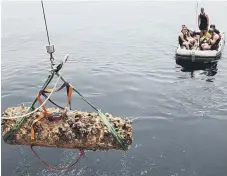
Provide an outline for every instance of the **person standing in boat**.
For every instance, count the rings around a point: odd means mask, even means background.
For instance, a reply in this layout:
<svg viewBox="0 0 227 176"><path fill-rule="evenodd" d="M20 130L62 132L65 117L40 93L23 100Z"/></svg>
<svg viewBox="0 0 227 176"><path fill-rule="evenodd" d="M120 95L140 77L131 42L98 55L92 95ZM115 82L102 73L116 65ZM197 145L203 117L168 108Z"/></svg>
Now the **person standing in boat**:
<svg viewBox="0 0 227 176"><path fill-rule="evenodd" d="M205 8L201 8L201 12L198 17L198 22L199 28L200 30L205 32L206 31L207 31L209 24L209 18L207 14L205 14L204 9Z"/></svg>

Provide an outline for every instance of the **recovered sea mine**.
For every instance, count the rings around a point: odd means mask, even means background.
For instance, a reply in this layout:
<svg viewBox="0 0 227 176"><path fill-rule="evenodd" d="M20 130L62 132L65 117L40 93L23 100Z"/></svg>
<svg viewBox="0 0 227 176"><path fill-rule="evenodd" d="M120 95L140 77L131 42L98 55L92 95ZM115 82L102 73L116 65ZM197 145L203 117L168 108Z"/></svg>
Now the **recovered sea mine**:
<svg viewBox="0 0 227 176"><path fill-rule="evenodd" d="M123 150L127 150L132 143L132 122L129 120L116 117L106 113L105 115L108 120L117 133L121 138L123 145L124 143L125 148L123 149L114 136L108 130L108 129L104 123L100 118L97 113L93 113L83 112L76 110L72 110L65 116L58 120L50 121L46 116L37 122L33 125L34 133L34 140L31 140L31 130L32 122L43 112L41 111L35 112L35 113L25 118L24 122L22 124L18 130L9 138L5 140L6 143L14 145L29 145L33 144L37 146L51 147L64 148L79 149L92 150L107 150L112 149ZM2 134L3 136L13 127L16 122L16 119L5 119L3 118L18 116L26 114L29 108L24 106L15 107L7 108L2 114ZM61 110L52 108L47 108L48 112L56 112Z"/></svg>

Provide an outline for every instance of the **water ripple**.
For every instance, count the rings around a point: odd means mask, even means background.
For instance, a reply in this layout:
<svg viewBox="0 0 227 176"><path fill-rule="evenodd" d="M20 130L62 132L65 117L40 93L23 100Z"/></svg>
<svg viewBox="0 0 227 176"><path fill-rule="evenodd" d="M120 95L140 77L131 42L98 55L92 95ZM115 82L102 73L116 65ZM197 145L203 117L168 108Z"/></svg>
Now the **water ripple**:
<svg viewBox="0 0 227 176"><path fill-rule="evenodd" d="M51 3L46 1L45 5L48 18L48 27L50 31L51 43L55 44L56 50L54 54L57 64L67 54L71 54L63 74L66 79L100 110L119 116L135 119L133 126L133 145L131 149L122 155L115 151L101 152L89 152L86 162L82 161L77 167L67 173L51 171L45 168L26 152L23 156L14 156L13 149L7 146L3 148L3 175L12 175L10 171L15 171L15 175L71 175L176 175L192 175L197 173L219 175L226 173L226 151L226 135L227 87L227 53L226 48L221 59L214 70L186 70L177 65L174 57L178 33L182 24L180 17L186 21L188 26L192 27L194 23L194 18L187 14L193 14L194 4L190 2L184 3L175 3L139 2L135 3L119 2L77 2L59 2ZM15 3L6 2L3 9L2 48L2 110L8 107L18 105L22 103L30 104L46 79L50 68L49 56L46 52L47 39L39 3ZM214 6L207 2L206 7L216 24L225 30L227 29L225 22L226 13L225 5ZM73 108L82 110L92 111L77 95L73 94ZM62 154L61 161L64 165L73 158L73 152L67 151ZM66 94L54 94L54 99L61 104ZM172 145L172 141L185 144L183 151ZM56 156L60 151L45 152L47 159ZM17 164L15 159L21 160ZM184 7L184 11L178 10ZM23 160L25 156L28 160Z"/></svg>

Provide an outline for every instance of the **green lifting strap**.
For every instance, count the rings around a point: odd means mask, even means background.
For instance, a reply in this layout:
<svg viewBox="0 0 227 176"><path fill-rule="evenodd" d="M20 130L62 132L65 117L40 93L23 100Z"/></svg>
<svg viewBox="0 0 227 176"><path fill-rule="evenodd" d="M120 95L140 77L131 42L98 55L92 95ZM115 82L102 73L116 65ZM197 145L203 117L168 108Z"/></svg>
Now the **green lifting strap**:
<svg viewBox="0 0 227 176"><path fill-rule="evenodd" d="M111 132L113 136L117 139L118 143L121 145L122 149L126 149L126 148L122 141L121 137L119 136L115 130L111 125L109 121L104 114L93 105L87 100L85 98L81 93L72 86L74 91L91 107L96 111L97 111L98 115L102 118L101 119L107 127L109 131L110 132ZM59 78L64 82L66 82L66 80L61 76L57 73L56 74L56 75L61 77Z"/></svg>
<svg viewBox="0 0 227 176"><path fill-rule="evenodd" d="M126 149L124 143L123 145L122 139L117 133L113 127L111 125L109 121L104 114L88 101L85 98L81 93L72 86L74 91L89 105L97 112L101 119L107 127L108 129L116 139L123 149ZM17 131L23 122L25 118L26 117L18 118L16 123L10 131L6 133L3 137L4 140L6 140L16 131ZM54 73L53 72L51 76L50 74L49 76L43 87L43 89L45 89L54 77ZM32 105L29 110L29 111L32 110L37 100L38 99L35 99ZM60 79L64 82L66 82L62 76L61 76L57 73L55 73L58 76L60 76Z"/></svg>
<svg viewBox="0 0 227 176"><path fill-rule="evenodd" d="M16 122L16 124L14 124L14 126L3 136L3 140L5 141L9 139L20 127L24 121L25 119L25 117L20 117L22 118L18 118ZM48 78L44 84L42 88L43 89L45 89L49 84L53 78L55 73L54 72L48 76ZM28 111L29 113L32 109L33 111L34 106L37 101L37 99L35 99L30 108Z"/></svg>
<svg viewBox="0 0 227 176"><path fill-rule="evenodd" d="M119 136L115 130L111 125L109 121L103 113L99 110L98 109L98 113L102 120L104 122L108 129L113 135L116 139L123 149L127 149L126 148L123 142L122 143L122 138Z"/></svg>

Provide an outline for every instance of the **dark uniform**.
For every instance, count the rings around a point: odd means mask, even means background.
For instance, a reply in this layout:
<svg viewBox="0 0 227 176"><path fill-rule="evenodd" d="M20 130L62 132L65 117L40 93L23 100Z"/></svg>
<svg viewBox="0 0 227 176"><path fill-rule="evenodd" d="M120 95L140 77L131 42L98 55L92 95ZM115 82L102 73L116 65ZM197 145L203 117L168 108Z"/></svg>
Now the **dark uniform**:
<svg viewBox="0 0 227 176"><path fill-rule="evenodd" d="M200 24L199 29L202 30L207 30L208 28L208 21L206 16L205 13L204 14L200 14L199 18L200 16Z"/></svg>

